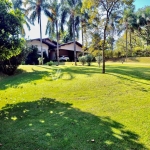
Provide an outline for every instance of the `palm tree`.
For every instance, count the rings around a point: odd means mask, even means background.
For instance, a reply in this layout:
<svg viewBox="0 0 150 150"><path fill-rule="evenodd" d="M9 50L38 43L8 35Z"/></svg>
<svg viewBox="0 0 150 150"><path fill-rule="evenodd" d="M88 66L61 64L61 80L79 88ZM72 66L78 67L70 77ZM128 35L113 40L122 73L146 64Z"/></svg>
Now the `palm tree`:
<svg viewBox="0 0 150 150"><path fill-rule="evenodd" d="M27 11L22 7L24 2L22 1L24 0L12 0L13 5L13 9L19 9L22 13L24 15L25 19L23 25L24 23L27 27L29 31L30 29L30 24L29 26L30 21L29 18L25 15L25 11ZM25 36L25 30L23 26L22 25L21 31L21 35L24 36Z"/></svg>
<svg viewBox="0 0 150 150"><path fill-rule="evenodd" d="M48 20L46 28L46 34L49 34L49 36L52 36L56 34L57 44L57 60L59 66L59 39L60 33L59 28L61 27L62 32L63 30L63 24L65 23L65 19L67 15L66 11L63 8L62 10L61 4L54 0L52 0L50 5L49 10L45 10L45 14L48 18Z"/></svg>
<svg viewBox="0 0 150 150"><path fill-rule="evenodd" d="M116 35L119 28L120 27L117 27L121 25L119 23L122 17L121 15L116 13L117 12L113 12L110 17L110 21L108 26L110 31L109 32L110 36L109 34L108 42L110 43L112 51L114 47L114 43L115 39L114 36ZM120 33L120 30L119 31Z"/></svg>
<svg viewBox="0 0 150 150"><path fill-rule="evenodd" d="M79 30L80 17L81 11L81 7L82 5L81 0L67 0L67 2L65 8L69 17L68 25L69 33L70 37L73 37L74 45L74 59L75 65L77 65L77 61L76 50L76 43L75 36L77 36L78 38L79 34L78 32Z"/></svg>
<svg viewBox="0 0 150 150"><path fill-rule="evenodd" d="M132 53L132 46L131 42L132 44L131 39L131 33L134 29L136 25L136 21L135 16L133 12L134 12L134 9L133 8L129 8L125 10L124 13L123 20L124 18L125 27L126 41L126 60L127 62L128 50L128 42L127 44L128 39L128 35L126 34L128 34L128 30L129 30L130 36L129 35L130 39L130 48Z"/></svg>
<svg viewBox="0 0 150 150"><path fill-rule="evenodd" d="M147 46L150 45L150 17L147 15L143 13L144 14L142 14L138 16L137 17L138 31L139 35L146 41Z"/></svg>
<svg viewBox="0 0 150 150"><path fill-rule="evenodd" d="M83 12L81 15L80 19L81 21L81 27L82 41L83 50L83 54L84 56L84 52L87 48L87 40L86 41L85 43L85 39L87 39L87 38L86 35L87 31L88 23L89 16L87 12Z"/></svg>
<svg viewBox="0 0 150 150"><path fill-rule="evenodd" d="M49 3L47 3L47 0L26 0L25 5L25 6L29 6L28 7L26 10L26 15L29 15L30 23L34 25L34 23L37 17L38 21L38 22L40 26L40 34L41 50L41 54L42 66L43 64L43 56L42 41L42 32L41 19L42 19L41 15L42 11L46 11L49 7Z"/></svg>

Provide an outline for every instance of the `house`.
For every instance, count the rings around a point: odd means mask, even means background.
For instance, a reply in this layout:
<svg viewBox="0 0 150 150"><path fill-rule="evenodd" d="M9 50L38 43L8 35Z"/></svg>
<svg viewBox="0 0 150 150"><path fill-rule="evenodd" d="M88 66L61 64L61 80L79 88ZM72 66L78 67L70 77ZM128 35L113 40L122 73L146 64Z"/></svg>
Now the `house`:
<svg viewBox="0 0 150 150"><path fill-rule="evenodd" d="M74 59L74 43L72 40L71 42L65 43L60 45L59 48L59 56L65 56L69 57L70 61L73 61ZM76 49L77 59L80 53L81 55L83 51L82 48L82 44L80 44L80 43L76 41Z"/></svg>
<svg viewBox="0 0 150 150"><path fill-rule="evenodd" d="M43 40L42 38L42 48L44 53L45 51L47 55L49 59L49 60L56 61L57 57L56 58L57 54L57 42L53 41L48 38L44 38ZM70 57L69 58L69 60L72 61L74 60L74 42L72 41L67 43L61 44L59 46L59 57L64 56ZM40 38L38 38L36 39L28 40L27 43L28 46L33 46L31 45L37 46L38 50L38 54L40 55L41 53L41 45ZM82 44L80 44L80 43L76 41L76 48L77 58L82 52Z"/></svg>
<svg viewBox="0 0 150 150"><path fill-rule="evenodd" d="M57 47L56 46L57 43L53 41L52 41L48 38L44 38L43 40L42 38L42 48L43 52L47 52L46 53L49 58L49 50L53 50ZM28 46L33 46L31 45L37 46L38 50L38 53L40 56L41 52L41 43L40 38L38 38L36 39L28 40L27 43ZM55 53L54 51L53 53ZM52 53L51 55L53 55Z"/></svg>

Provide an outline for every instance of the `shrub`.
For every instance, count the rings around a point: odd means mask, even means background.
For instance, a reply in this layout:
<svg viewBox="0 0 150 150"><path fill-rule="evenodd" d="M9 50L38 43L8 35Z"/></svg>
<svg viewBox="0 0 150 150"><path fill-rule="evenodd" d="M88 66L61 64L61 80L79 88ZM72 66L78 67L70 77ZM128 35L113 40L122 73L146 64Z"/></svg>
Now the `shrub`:
<svg viewBox="0 0 150 150"><path fill-rule="evenodd" d="M79 62L81 62L82 66L83 64L83 67L86 62L86 56L82 56L78 58Z"/></svg>
<svg viewBox="0 0 150 150"><path fill-rule="evenodd" d="M9 75L13 75L17 68L21 63L22 61L21 54L19 54L19 55L11 57L10 59L6 60L0 62L0 68L3 73Z"/></svg>
<svg viewBox="0 0 150 150"><path fill-rule="evenodd" d="M90 54L89 54L84 57L86 57L86 61L88 65L89 66L90 66L93 59L93 56Z"/></svg>
<svg viewBox="0 0 150 150"><path fill-rule="evenodd" d="M102 60L102 56L98 56L94 58L96 59L96 61L99 65L99 67Z"/></svg>
<svg viewBox="0 0 150 150"><path fill-rule="evenodd" d="M44 60L44 58L40 57L38 58L39 64L40 65L42 65L42 60Z"/></svg>
<svg viewBox="0 0 150 150"><path fill-rule="evenodd" d="M26 47L22 48L22 49L21 53L16 56L12 56L11 58L5 60L1 60L0 63L0 71L4 73L5 74L9 75L13 75L19 65L25 60L26 56L27 54L28 56L29 48L30 47Z"/></svg>
<svg viewBox="0 0 150 150"><path fill-rule="evenodd" d="M52 66L53 65L53 61L48 62L46 63L47 65Z"/></svg>
<svg viewBox="0 0 150 150"><path fill-rule="evenodd" d="M37 52L38 52L38 50L37 46L33 46L33 45L29 47L30 50L26 58L26 59L25 63L28 64L33 65L31 64L36 64L37 66L38 62L38 58L39 56Z"/></svg>

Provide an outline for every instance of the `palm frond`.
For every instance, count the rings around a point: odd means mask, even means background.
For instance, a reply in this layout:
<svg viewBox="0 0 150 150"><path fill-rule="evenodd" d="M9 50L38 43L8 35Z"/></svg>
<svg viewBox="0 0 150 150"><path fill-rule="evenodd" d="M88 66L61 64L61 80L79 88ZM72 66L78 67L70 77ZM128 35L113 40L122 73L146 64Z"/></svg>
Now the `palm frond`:
<svg viewBox="0 0 150 150"><path fill-rule="evenodd" d="M23 4L24 4L24 8L25 7L29 4L30 5L37 5L35 4L37 3L32 0L25 0Z"/></svg>
<svg viewBox="0 0 150 150"><path fill-rule="evenodd" d="M47 2L43 3L42 7L44 11L45 10L47 9L47 10L51 8L51 7L50 3Z"/></svg>
<svg viewBox="0 0 150 150"><path fill-rule="evenodd" d="M67 16L68 18L68 13L67 8L66 10L62 10L61 19L61 30L63 33L64 29L64 25L66 22Z"/></svg>
<svg viewBox="0 0 150 150"><path fill-rule="evenodd" d="M51 22L49 21L47 21L46 29L45 34L50 36L51 34Z"/></svg>
<svg viewBox="0 0 150 150"><path fill-rule="evenodd" d="M36 21L37 13L36 11L33 11L30 16L29 18L30 22L30 23L34 25L35 19Z"/></svg>
<svg viewBox="0 0 150 150"><path fill-rule="evenodd" d="M12 0L12 1L14 8L15 9L19 8L20 9L23 4L23 1L21 0Z"/></svg>
<svg viewBox="0 0 150 150"><path fill-rule="evenodd" d="M31 30L29 23L26 21L25 23L29 31L30 30Z"/></svg>
<svg viewBox="0 0 150 150"><path fill-rule="evenodd" d="M52 16L51 12L46 9L45 11L44 9L44 13L47 17L51 17Z"/></svg>
<svg viewBox="0 0 150 150"><path fill-rule="evenodd" d="M30 6L26 9L25 14L26 16L30 14L29 13L36 9L36 6L32 5L34 6Z"/></svg>
<svg viewBox="0 0 150 150"><path fill-rule="evenodd" d="M68 3L70 7L74 7L74 0L67 0Z"/></svg>

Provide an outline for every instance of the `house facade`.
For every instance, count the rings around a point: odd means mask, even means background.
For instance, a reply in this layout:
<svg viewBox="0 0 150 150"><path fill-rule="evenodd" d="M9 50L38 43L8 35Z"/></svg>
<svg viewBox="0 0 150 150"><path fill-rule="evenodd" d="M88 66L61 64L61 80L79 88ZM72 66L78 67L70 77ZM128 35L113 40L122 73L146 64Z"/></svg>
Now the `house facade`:
<svg viewBox="0 0 150 150"><path fill-rule="evenodd" d="M46 38L42 39L42 48L43 52L46 52L46 54L49 59L49 61L52 60L52 61L56 61L57 55L57 42L53 41L52 42L49 38ZM59 45L59 57L64 56L70 57L69 58L69 60L72 61L74 60L74 42L73 41ZM40 38L35 39L29 40L27 42L28 47L29 46L33 46L31 45L37 46L38 50L38 54L41 55L41 45ZM76 41L76 49L77 59L80 53L81 55L83 51L82 50L82 44L80 44L80 43Z"/></svg>
<svg viewBox="0 0 150 150"><path fill-rule="evenodd" d="M59 56L65 56L69 57L69 60L72 61L74 60L74 43L72 40L71 42L65 43L60 45L59 48ZM80 44L80 43L76 41L76 54L78 59L79 54L82 54L83 52L82 48L82 44Z"/></svg>

